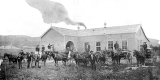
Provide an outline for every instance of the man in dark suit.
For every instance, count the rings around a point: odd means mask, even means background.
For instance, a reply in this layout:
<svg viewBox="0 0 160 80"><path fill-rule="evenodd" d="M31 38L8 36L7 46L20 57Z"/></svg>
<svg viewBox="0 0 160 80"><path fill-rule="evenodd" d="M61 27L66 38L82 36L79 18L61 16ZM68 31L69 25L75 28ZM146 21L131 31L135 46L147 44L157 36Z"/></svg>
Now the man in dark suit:
<svg viewBox="0 0 160 80"><path fill-rule="evenodd" d="M19 54L23 56L26 54L24 53L22 49L21 52Z"/></svg>
<svg viewBox="0 0 160 80"><path fill-rule="evenodd" d="M49 43L48 47L49 51L51 49L51 45Z"/></svg>
<svg viewBox="0 0 160 80"><path fill-rule="evenodd" d="M31 53L28 53L27 56L27 61L28 65L27 63L27 68L31 67L30 66L30 62L31 64L32 57Z"/></svg>
<svg viewBox="0 0 160 80"><path fill-rule="evenodd" d="M94 53L93 55L93 51L90 51L90 58L91 66L92 70L96 70L96 64L95 63L96 59Z"/></svg>
<svg viewBox="0 0 160 80"><path fill-rule="evenodd" d="M45 49L44 45L42 45L42 53L44 53Z"/></svg>
<svg viewBox="0 0 160 80"><path fill-rule="evenodd" d="M17 58L18 62L19 69L22 69L22 62L23 58L21 54L19 53Z"/></svg>
<svg viewBox="0 0 160 80"><path fill-rule="evenodd" d="M146 54L147 52L147 46L146 42L144 42L143 47Z"/></svg>
<svg viewBox="0 0 160 80"><path fill-rule="evenodd" d="M37 45L36 50L37 53L38 51L38 55L40 50L39 46L40 45Z"/></svg>
<svg viewBox="0 0 160 80"><path fill-rule="evenodd" d="M117 50L119 47L118 41L116 41L116 43L114 45L115 50Z"/></svg>

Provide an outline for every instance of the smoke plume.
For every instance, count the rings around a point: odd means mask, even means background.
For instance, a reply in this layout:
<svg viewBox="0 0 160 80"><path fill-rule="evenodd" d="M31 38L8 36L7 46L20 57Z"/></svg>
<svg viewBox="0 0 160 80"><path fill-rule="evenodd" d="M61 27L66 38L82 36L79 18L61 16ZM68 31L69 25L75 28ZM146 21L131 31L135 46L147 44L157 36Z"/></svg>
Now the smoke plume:
<svg viewBox="0 0 160 80"><path fill-rule="evenodd" d="M68 16L68 13L64 6L61 4L53 1L45 0L26 0L27 3L32 7L37 9L41 12L43 20L43 22L50 24L48 23L54 23L65 22L66 24L75 25L84 26L86 30L86 27L84 23L80 22L75 22L71 20Z"/></svg>

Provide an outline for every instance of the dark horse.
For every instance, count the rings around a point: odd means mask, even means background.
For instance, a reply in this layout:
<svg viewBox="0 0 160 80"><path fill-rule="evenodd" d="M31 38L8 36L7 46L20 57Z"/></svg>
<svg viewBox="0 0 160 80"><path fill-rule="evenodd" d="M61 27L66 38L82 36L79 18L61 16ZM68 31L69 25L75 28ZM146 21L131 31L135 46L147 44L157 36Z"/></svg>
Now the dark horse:
<svg viewBox="0 0 160 80"><path fill-rule="evenodd" d="M49 52L44 52L44 54L42 54L41 59L44 63L44 67L45 66L47 58L48 58L50 54L47 53Z"/></svg>
<svg viewBox="0 0 160 80"><path fill-rule="evenodd" d="M101 52L96 52L95 55L96 61L97 63L101 63L105 64L106 59L105 54L104 52L100 53Z"/></svg>
<svg viewBox="0 0 160 80"><path fill-rule="evenodd" d="M54 59L55 63L55 66L58 66L58 61L62 61L66 67L66 63L68 59L67 57L68 55L67 56L68 52L64 52L60 53L56 52L51 52L50 56Z"/></svg>
<svg viewBox="0 0 160 80"><path fill-rule="evenodd" d="M86 68L89 61L89 54L86 52L81 53L83 54L79 54L78 52L74 52L76 53L73 55L74 61L75 59L76 65L78 65L79 67L80 63L83 63Z"/></svg>
<svg viewBox="0 0 160 80"><path fill-rule="evenodd" d="M46 63L46 61L49 55L47 51L42 54L43 53L39 52L40 55L36 54L33 52L31 52L31 67L34 61L35 62L35 66L41 67L39 65L40 60L41 61L44 62L44 67Z"/></svg>
<svg viewBox="0 0 160 80"><path fill-rule="evenodd" d="M137 61L137 65L138 67L140 63L141 64L144 65L145 63L145 56L143 55L144 54L139 51L135 50L134 49L133 56L135 56Z"/></svg>
<svg viewBox="0 0 160 80"><path fill-rule="evenodd" d="M32 60L31 61L31 68L34 60L35 62L35 68L38 64L38 67L40 67L39 64L40 59L40 55L36 54L34 53L36 52L31 52L31 56Z"/></svg>
<svg viewBox="0 0 160 80"><path fill-rule="evenodd" d="M120 61L122 57L119 55L122 53L116 53L112 51L110 52L110 56L111 58L113 63L121 64L120 63Z"/></svg>
<svg viewBox="0 0 160 80"><path fill-rule="evenodd" d="M117 53L117 55L113 52L111 52L110 55L113 63L121 64L120 63L120 57Z"/></svg>
<svg viewBox="0 0 160 80"><path fill-rule="evenodd" d="M5 52L4 57L5 59L7 57L9 61L10 64L12 62L17 64L17 57L19 56L15 55L14 55L6 53Z"/></svg>

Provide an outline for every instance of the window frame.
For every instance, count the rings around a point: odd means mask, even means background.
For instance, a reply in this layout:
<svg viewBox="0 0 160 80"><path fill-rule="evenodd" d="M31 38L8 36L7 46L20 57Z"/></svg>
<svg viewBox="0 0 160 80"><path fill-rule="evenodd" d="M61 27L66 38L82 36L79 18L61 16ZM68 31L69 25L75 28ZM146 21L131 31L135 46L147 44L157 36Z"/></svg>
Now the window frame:
<svg viewBox="0 0 160 80"><path fill-rule="evenodd" d="M110 41L107 41L108 46L108 50L111 48L109 44L109 42L112 42L112 49L115 49L113 48L114 46L114 41L112 40L108 40Z"/></svg>
<svg viewBox="0 0 160 80"><path fill-rule="evenodd" d="M99 52L101 51L101 43L102 42L98 41L96 43L96 51Z"/></svg>
<svg viewBox="0 0 160 80"><path fill-rule="evenodd" d="M125 49L128 50L128 40L122 40L122 46L121 44L122 50ZM126 44L124 46L123 41L126 41ZM124 47L125 47L126 48L124 48Z"/></svg>

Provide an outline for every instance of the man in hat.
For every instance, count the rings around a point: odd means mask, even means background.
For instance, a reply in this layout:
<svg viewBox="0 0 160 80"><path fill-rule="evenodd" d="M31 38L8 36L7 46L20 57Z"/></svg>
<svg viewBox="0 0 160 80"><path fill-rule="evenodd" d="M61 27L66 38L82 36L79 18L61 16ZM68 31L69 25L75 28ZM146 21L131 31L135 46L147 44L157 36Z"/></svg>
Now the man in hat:
<svg viewBox="0 0 160 80"><path fill-rule="evenodd" d="M93 51L90 51L90 58L91 66L92 70L96 70L96 66L95 62L96 58L95 60L95 54L94 56Z"/></svg>
<svg viewBox="0 0 160 80"><path fill-rule="evenodd" d="M36 50L37 53L38 51L38 55L40 50L39 46L40 45L37 45Z"/></svg>
<svg viewBox="0 0 160 80"><path fill-rule="evenodd" d="M143 45L140 45L140 49L141 55L145 57L145 51Z"/></svg>
<svg viewBox="0 0 160 80"><path fill-rule="evenodd" d="M5 58L3 58L3 60L0 66L1 66L1 70L0 73L2 80L4 80L2 79L6 80L6 67L8 64L7 63L7 59Z"/></svg>
<svg viewBox="0 0 160 80"><path fill-rule="evenodd" d="M28 65L27 63L27 68L31 67L30 66L30 62L31 64L32 57L31 53L28 52L27 55L27 61Z"/></svg>
<svg viewBox="0 0 160 80"><path fill-rule="evenodd" d="M114 45L115 50L117 50L119 47L118 41L116 41L116 43Z"/></svg>
<svg viewBox="0 0 160 80"><path fill-rule="evenodd" d="M42 53L44 53L45 49L44 45L42 45Z"/></svg>
<svg viewBox="0 0 160 80"><path fill-rule="evenodd" d="M19 53L17 58L18 62L19 69L22 69L22 62L23 58L21 54Z"/></svg>
<svg viewBox="0 0 160 80"><path fill-rule="evenodd" d="M145 42L144 41L143 46L145 53L147 53L147 43Z"/></svg>
<svg viewBox="0 0 160 80"><path fill-rule="evenodd" d="M49 42L48 49L51 50L51 46Z"/></svg>
<svg viewBox="0 0 160 80"><path fill-rule="evenodd" d="M26 54L24 53L22 49L19 54L23 56Z"/></svg>

